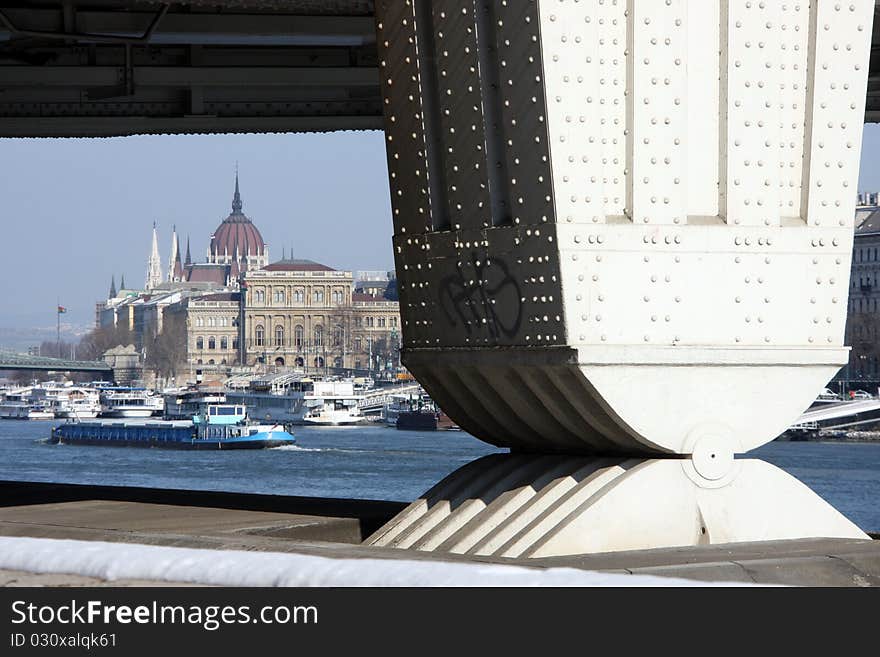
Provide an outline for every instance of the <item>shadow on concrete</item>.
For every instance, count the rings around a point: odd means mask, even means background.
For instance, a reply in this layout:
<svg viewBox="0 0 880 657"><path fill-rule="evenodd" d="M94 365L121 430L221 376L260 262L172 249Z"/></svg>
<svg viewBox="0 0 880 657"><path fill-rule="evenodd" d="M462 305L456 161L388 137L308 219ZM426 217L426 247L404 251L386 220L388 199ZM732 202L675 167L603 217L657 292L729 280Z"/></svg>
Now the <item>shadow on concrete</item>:
<svg viewBox="0 0 880 657"><path fill-rule="evenodd" d="M354 519L359 523L361 541L406 507L406 503L389 501L287 496L211 491L168 489L34 482L0 481L0 507L36 505L81 501L115 501L281 513L314 516L331 519Z"/></svg>

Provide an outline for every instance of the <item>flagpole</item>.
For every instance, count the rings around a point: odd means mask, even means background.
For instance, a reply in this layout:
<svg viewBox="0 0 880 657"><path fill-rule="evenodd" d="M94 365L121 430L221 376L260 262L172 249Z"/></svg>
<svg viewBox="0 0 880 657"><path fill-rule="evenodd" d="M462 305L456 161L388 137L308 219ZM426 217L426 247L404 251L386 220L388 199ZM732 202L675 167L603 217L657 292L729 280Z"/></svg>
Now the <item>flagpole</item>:
<svg viewBox="0 0 880 657"><path fill-rule="evenodd" d="M60 299L59 297L56 307L57 329L57 350L58 358L61 358L61 349L60 326L60 316L61 312Z"/></svg>

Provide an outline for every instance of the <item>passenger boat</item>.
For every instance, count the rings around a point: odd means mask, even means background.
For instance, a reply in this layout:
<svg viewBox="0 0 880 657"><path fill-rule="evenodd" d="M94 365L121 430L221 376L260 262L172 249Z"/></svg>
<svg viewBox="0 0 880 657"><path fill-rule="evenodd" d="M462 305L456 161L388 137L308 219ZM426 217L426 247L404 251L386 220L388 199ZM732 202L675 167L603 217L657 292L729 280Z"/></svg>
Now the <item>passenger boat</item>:
<svg viewBox="0 0 880 657"><path fill-rule="evenodd" d="M164 400L162 396L141 388L105 388L101 394L101 417L132 418L146 418L156 415L161 415L164 410Z"/></svg>
<svg viewBox="0 0 880 657"><path fill-rule="evenodd" d="M100 394L95 390L78 387L72 387L56 394L51 404L52 409L56 418L95 419L101 411Z"/></svg>
<svg viewBox="0 0 880 657"><path fill-rule="evenodd" d="M271 378L252 380L247 390L226 390L226 399L229 403L244 404L252 416L263 420L297 424L331 426L359 424L367 421L357 406L364 393L355 389L355 383L351 381L318 381L293 375L279 375Z"/></svg>
<svg viewBox="0 0 880 657"><path fill-rule="evenodd" d="M189 421L111 420L100 420L92 422L70 422L53 428L49 442L55 444L151 447L179 449L256 449L271 448L295 444L295 438L284 426L277 424L260 424L249 422L245 407L239 405L209 404Z"/></svg>

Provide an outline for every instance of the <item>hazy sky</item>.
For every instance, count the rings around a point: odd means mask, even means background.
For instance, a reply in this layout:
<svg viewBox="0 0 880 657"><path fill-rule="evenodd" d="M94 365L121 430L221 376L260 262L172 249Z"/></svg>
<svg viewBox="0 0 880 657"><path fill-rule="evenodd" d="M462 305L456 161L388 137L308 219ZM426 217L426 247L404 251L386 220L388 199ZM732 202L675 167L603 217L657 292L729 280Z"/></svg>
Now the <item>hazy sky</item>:
<svg viewBox="0 0 880 657"><path fill-rule="evenodd" d="M125 275L128 285L143 286L153 220L160 224L160 257L166 267L173 223L184 241L190 234L194 259L204 262L210 234L230 212L236 160L239 164L244 211L258 226L274 260L281 258L282 248L293 249L294 257L314 259L339 269L393 269L390 206L382 134L377 132L351 132L326 134L179 136L78 139L0 140L0 179L3 187L0 241L4 275L0 281L0 327L53 327L56 298L70 310L65 320L81 326L94 322L94 303L106 296L112 274ZM880 192L880 126L866 125L859 190Z"/></svg>
<svg viewBox="0 0 880 657"><path fill-rule="evenodd" d="M165 269L170 251L171 229L175 223L183 244L190 234L193 259L204 262L211 233L231 211L235 165L238 161L244 212L253 220L269 246L271 261L280 259L283 247L293 249L294 257L313 259L340 269L393 269L390 204L382 133L376 132L348 132L331 134L271 135L159 136L104 139L0 139L0 179L3 185L0 241L4 275L0 281L0 327L54 326L56 299L70 311L64 319L79 325L94 323L94 302L106 297L112 273L118 286L123 273L128 286L144 286L153 220L158 221L160 255Z"/></svg>

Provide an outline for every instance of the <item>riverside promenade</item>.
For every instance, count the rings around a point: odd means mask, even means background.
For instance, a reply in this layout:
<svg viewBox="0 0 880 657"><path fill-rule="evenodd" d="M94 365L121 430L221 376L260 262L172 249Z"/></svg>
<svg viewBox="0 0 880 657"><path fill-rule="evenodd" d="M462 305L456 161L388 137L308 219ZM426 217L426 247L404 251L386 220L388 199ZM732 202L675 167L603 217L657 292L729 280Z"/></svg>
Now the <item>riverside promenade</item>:
<svg viewBox="0 0 880 657"><path fill-rule="evenodd" d="M0 482L0 538L56 539L108 543L107 553L125 547L158 546L199 550L185 553L220 559L231 551L292 555L337 560L332 585L362 586L357 560L366 559L409 564L414 580L389 576L387 583L375 573L368 579L368 585L406 585L407 581L443 585L442 576L419 574L420 568L435 574L441 564L492 564L522 567L532 574L555 572L554 584L565 583L558 574L568 572L573 583L591 582L577 574L634 575L633 583L648 582L637 576L669 578L668 583L721 583L808 586L880 586L880 541L823 538L647 550L534 559L497 559L362 546L360 542L405 506L401 503L363 500L349 500L40 483ZM197 569L178 579L126 576L139 570L95 567L97 575L76 572L72 551L69 569L62 555L33 569L7 567L10 558L0 550L0 585L9 586L163 586L224 584L214 576L199 576ZM594 581L606 585L627 580L598 578ZM315 583L303 573L292 581ZM57 544L71 551L77 544ZM484 571L491 577L492 567Z"/></svg>

